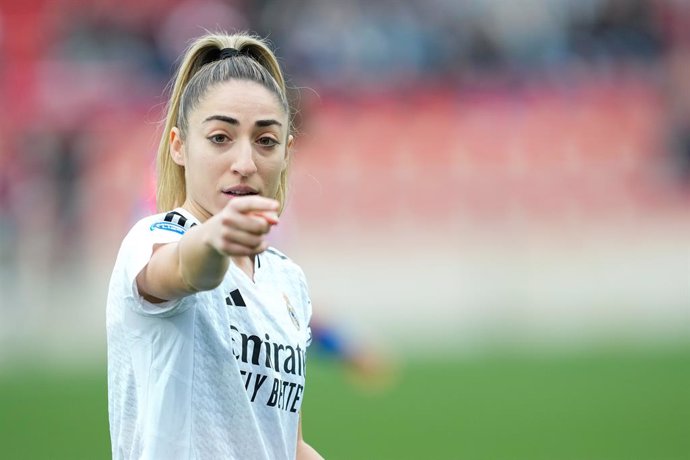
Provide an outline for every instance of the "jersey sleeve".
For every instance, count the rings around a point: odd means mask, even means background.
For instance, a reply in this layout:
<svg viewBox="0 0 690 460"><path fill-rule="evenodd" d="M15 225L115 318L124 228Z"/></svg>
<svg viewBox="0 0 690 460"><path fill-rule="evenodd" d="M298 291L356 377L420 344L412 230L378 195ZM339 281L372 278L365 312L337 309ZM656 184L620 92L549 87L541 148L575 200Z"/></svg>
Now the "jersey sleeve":
<svg viewBox="0 0 690 460"><path fill-rule="evenodd" d="M138 291L136 280L137 276L150 260L153 251L154 245L178 242L186 230L179 226L174 226L160 219L144 219L136 224L125 238L120 249L116 270L121 282L121 291L125 305L136 313L146 316L156 316L165 317L172 316L186 310L191 303L193 295L160 303L152 303L144 299Z"/></svg>

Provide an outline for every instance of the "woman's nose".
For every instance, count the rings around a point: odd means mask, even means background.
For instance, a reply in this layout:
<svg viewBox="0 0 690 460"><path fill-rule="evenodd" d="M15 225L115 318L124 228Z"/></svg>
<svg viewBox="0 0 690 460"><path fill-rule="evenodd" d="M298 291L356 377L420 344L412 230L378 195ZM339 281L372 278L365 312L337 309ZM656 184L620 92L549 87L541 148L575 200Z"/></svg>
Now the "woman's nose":
<svg viewBox="0 0 690 460"><path fill-rule="evenodd" d="M258 170L254 161L252 144L248 141L242 141L237 144L233 157L233 162L231 168L233 172L247 178Z"/></svg>

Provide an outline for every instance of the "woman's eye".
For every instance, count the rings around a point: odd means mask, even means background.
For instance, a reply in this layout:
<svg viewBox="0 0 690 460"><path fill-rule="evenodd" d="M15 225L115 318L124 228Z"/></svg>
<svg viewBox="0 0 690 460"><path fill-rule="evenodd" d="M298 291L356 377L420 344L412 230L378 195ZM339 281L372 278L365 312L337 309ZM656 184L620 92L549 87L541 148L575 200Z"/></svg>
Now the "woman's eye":
<svg viewBox="0 0 690 460"><path fill-rule="evenodd" d="M257 143L262 146L267 147L272 147L279 144L279 142L273 138L271 137L262 137L258 139Z"/></svg>
<svg viewBox="0 0 690 460"><path fill-rule="evenodd" d="M221 134L216 134L209 137L210 141L216 144L221 144L227 141L228 139L227 135Z"/></svg>

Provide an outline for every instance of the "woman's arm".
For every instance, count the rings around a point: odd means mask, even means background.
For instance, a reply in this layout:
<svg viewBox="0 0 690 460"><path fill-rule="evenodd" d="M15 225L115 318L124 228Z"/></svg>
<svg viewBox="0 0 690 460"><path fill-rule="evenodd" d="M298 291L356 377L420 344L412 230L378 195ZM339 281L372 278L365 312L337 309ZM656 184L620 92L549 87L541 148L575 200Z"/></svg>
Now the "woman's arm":
<svg viewBox="0 0 690 460"><path fill-rule="evenodd" d="M218 214L210 217L207 221L188 230L178 242L154 246L152 256L148 263L137 276L137 286L141 295L149 301L158 302L180 298L196 292L213 289L221 283L230 263L230 256L252 256L265 250L268 245L264 238L277 219L263 217L262 212L267 215L274 214L279 206L277 201L259 196L234 197Z"/></svg>
<svg viewBox="0 0 690 460"><path fill-rule="evenodd" d="M304 441L302 434L301 423L301 412L300 416L298 428L298 434L297 445L296 460L324 460L322 456L312 447Z"/></svg>

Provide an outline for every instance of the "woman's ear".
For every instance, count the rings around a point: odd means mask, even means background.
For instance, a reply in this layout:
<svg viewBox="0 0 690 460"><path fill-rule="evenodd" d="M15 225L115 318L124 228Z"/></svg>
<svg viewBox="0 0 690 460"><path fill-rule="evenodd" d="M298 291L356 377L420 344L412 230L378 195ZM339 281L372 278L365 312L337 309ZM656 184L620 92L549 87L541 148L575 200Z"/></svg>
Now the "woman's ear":
<svg viewBox="0 0 690 460"><path fill-rule="evenodd" d="M169 152L172 158L175 163L181 166L185 166L184 143L182 139L180 130L176 127L173 127L170 132L169 146Z"/></svg>

